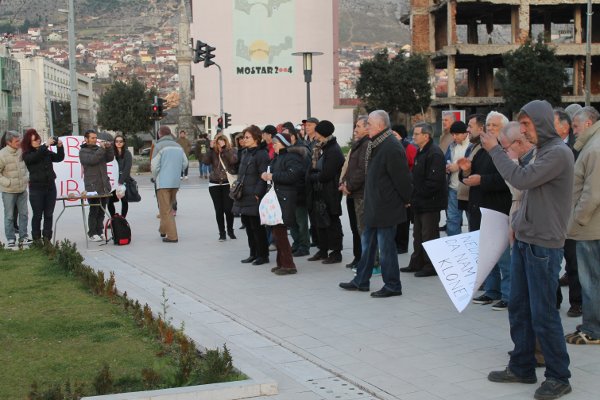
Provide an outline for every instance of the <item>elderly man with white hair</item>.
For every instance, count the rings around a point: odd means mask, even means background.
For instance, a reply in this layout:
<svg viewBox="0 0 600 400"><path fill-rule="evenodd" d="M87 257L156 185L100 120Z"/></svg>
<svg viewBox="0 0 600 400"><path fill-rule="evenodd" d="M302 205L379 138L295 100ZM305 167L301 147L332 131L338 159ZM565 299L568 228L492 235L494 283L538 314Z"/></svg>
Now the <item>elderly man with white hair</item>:
<svg viewBox="0 0 600 400"><path fill-rule="evenodd" d="M15 205L18 210L19 244L29 244L32 242L27 233L28 227L28 194L27 189L29 177L28 170L22 158L22 152L20 146L21 139L19 133L12 131L7 131L3 138L6 144L6 146L0 150L0 187L4 208L4 225L7 242L7 247L14 247L16 243L16 236L14 224L14 216L13 212Z"/></svg>
<svg viewBox="0 0 600 400"><path fill-rule="evenodd" d="M480 208L486 208L509 215L512 200L512 196L508 187L486 151L482 149L474 155L471 162L467 159L459 160L458 164L462 170L459 177L465 185L469 186L469 211L470 215L469 224L470 231L479 230L481 221L481 215ZM484 283L484 294L473 299L473 303L482 305L494 303L492 309L498 311L507 310L510 293L510 251L508 245L500 259ZM486 118L486 132L492 134L497 139L503 127L509 122L506 116L496 111L491 111Z"/></svg>
<svg viewBox="0 0 600 400"><path fill-rule="evenodd" d="M367 173L364 190L364 228L361 239L362 255L357 265L357 273L352 281L339 283L340 287L347 290L369 291L375 256L378 248L384 286L379 290L371 293L372 297L383 298L402 295L395 238L397 225L407 219L405 207L410 201L412 186L405 150L401 143L393 135L388 114L382 110L377 110L370 113L367 123L370 140L365 157L365 162Z"/></svg>
<svg viewBox="0 0 600 400"><path fill-rule="evenodd" d="M576 248L579 278L582 290L582 325L574 332L566 336L567 343L580 345L585 344L600 344L600 269L598 262L600 255L600 184L600 170L598 166L600 162L600 113L592 107L587 106L576 112L573 118L573 129L577 139L574 146L575 150L580 152L574 167L575 178L573 186L573 207L568 227L568 237L576 241Z"/></svg>

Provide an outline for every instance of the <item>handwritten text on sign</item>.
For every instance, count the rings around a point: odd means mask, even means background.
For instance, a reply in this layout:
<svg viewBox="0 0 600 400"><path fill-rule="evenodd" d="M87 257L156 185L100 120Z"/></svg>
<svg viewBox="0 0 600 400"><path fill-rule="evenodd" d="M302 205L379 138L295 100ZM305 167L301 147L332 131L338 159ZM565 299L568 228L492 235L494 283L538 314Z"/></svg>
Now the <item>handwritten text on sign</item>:
<svg viewBox="0 0 600 400"><path fill-rule="evenodd" d="M65 197L71 194L78 196L85 190L83 175L83 170L79 158L79 151L84 141L84 136L64 136L59 138L63 143L65 154L64 160L60 163L54 164L54 169L57 176L56 183L57 193L58 197ZM118 163L114 160L107 164L107 171L110 181L112 190L116 187L116 177L118 177ZM52 151L57 151L54 146Z"/></svg>

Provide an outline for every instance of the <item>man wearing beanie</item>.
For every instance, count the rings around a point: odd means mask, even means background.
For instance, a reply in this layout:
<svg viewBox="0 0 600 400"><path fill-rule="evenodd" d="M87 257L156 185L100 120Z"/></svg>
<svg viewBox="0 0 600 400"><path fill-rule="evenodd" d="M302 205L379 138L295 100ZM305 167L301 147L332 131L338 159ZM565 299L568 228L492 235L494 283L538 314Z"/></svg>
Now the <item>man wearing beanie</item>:
<svg viewBox="0 0 600 400"><path fill-rule="evenodd" d="M313 149L311 165L307 175L307 205L317 232L318 252L307 260L312 261L322 260L323 264L341 263L342 259L341 251L343 246L343 235L340 217L342 212L341 203L341 194L338 190L338 184L341 171L344 161L344 157L336 138L332 135L335 129L334 125L330 121L324 120L315 125L315 137L317 141Z"/></svg>
<svg viewBox="0 0 600 400"><path fill-rule="evenodd" d="M459 207L458 201L459 201L458 193L468 193L468 187L459 181L459 168L456 160L463 158L469 144L469 140L466 123L459 121L455 121L450 128L450 133L453 140L450 144L445 154L446 166L446 172L448 176L448 198L446 230L447 236L453 236L461 233L462 219L462 211Z"/></svg>
<svg viewBox="0 0 600 400"><path fill-rule="evenodd" d="M364 190L364 230L362 236L362 255L357 267L357 273L352 281L339 283L340 287L347 290L369 291L375 257L378 247L384 287L379 290L371 293L372 297L383 298L402 295L396 243L395 239L397 225L406 220L405 205L409 203L412 191L412 185L405 151L402 145L392 133L388 114L381 109L370 113L367 124L370 140L365 157L365 166L367 173Z"/></svg>

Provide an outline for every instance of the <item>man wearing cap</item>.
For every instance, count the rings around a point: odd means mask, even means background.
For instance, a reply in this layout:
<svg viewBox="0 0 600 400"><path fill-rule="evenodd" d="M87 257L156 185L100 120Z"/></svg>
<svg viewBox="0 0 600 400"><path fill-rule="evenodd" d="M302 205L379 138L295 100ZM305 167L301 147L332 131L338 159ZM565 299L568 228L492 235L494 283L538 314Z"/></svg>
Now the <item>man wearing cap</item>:
<svg viewBox="0 0 600 400"><path fill-rule="evenodd" d="M344 161L344 157L336 138L332 135L335 129L334 125L330 121L324 120L315 125L315 137L317 141L313 149L311 165L307 175L307 190L309 211L317 231L318 252L307 260L312 261L323 260L324 265L342 262L343 235L340 217L342 213L341 202L341 194L338 190L339 178ZM306 121L308 126L311 121Z"/></svg>
<svg viewBox="0 0 600 400"><path fill-rule="evenodd" d="M461 121L456 121L451 125L450 130L453 141L449 146L445 154L446 164L446 172L448 176L448 195L447 218L447 228L446 230L447 236L453 236L461 233L462 219L462 211L458 205L458 193L461 186L466 190L468 188L458 179L459 171L457 161L465 156L469 141L466 124Z"/></svg>
<svg viewBox="0 0 600 400"><path fill-rule="evenodd" d="M319 125L319 119L312 117L302 121L305 127L305 139L306 143L311 151L314 147L318 141L315 136L315 130L318 123Z"/></svg>
<svg viewBox="0 0 600 400"><path fill-rule="evenodd" d="M390 128L389 114L382 110L376 110L369 114L368 125L370 142L365 156L365 166L367 173L364 191L364 230L362 236L362 255L357 267L357 272L353 281L340 283L339 287L346 290L366 292L370 290L370 280L376 253L378 249L384 285L380 290L371 293L371 297L382 298L402 295L396 244L395 240L397 225L407 219L405 205L409 203L412 187L406 154L402 144L394 136Z"/></svg>

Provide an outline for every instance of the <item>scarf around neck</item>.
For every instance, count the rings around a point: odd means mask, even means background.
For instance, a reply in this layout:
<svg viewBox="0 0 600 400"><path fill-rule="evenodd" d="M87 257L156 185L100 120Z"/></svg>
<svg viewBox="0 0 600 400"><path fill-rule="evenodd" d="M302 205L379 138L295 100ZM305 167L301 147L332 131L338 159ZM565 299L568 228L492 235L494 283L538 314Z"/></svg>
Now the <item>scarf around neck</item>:
<svg viewBox="0 0 600 400"><path fill-rule="evenodd" d="M372 152L375 148L385 141L388 137L392 135L392 131L388 128L387 128L381 132L373 139L369 143L366 150L365 161L365 174L367 173L368 167Z"/></svg>

